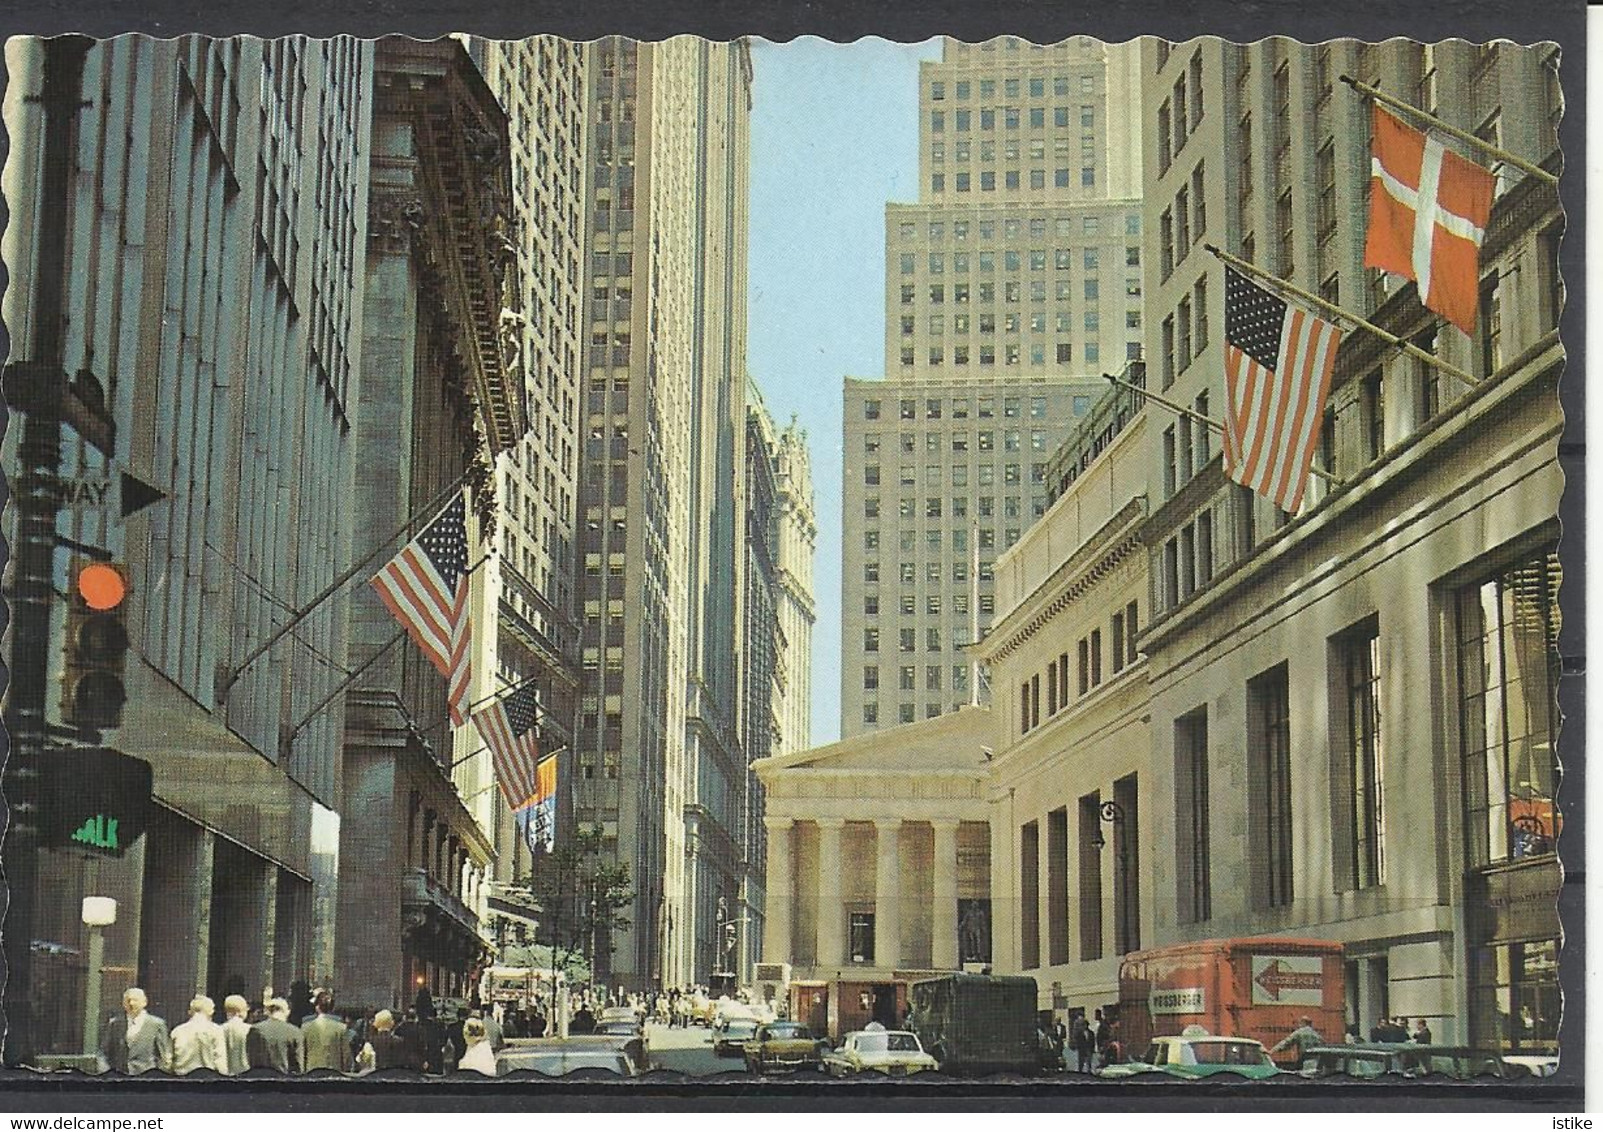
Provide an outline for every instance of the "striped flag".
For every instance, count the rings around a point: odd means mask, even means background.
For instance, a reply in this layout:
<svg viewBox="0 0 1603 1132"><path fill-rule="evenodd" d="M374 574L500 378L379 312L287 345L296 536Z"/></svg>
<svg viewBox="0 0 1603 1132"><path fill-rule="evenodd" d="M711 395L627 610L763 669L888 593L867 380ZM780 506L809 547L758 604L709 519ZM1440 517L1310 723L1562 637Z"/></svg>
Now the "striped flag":
<svg viewBox="0 0 1603 1132"><path fill-rule="evenodd" d="M1223 459L1226 475L1292 513L1300 506L1322 420L1340 337L1340 328L1282 300L1226 266L1224 355L1228 402L1223 434Z"/></svg>
<svg viewBox="0 0 1603 1132"><path fill-rule="evenodd" d="M1445 148L1440 137L1413 129L1377 104L1373 107L1370 206L1363 264L1416 281L1422 303L1471 335L1478 312L1479 286L1478 257L1493 202L1495 180L1487 169Z"/></svg>
<svg viewBox="0 0 1603 1132"><path fill-rule="evenodd" d="M536 787L532 804L517 812L516 821L531 852L554 852L557 796L557 756L552 754L540 762L537 768Z"/></svg>
<svg viewBox="0 0 1603 1132"><path fill-rule="evenodd" d="M506 696L494 699L488 707L472 716L473 721L492 754L495 776L509 807L516 812L530 805L537 796L539 755L537 729L538 705L534 683L527 682Z"/></svg>
<svg viewBox="0 0 1603 1132"><path fill-rule="evenodd" d="M424 654L446 678L451 721L458 726L466 724L471 664L469 638L466 506L460 491L452 503L371 580L381 599Z"/></svg>

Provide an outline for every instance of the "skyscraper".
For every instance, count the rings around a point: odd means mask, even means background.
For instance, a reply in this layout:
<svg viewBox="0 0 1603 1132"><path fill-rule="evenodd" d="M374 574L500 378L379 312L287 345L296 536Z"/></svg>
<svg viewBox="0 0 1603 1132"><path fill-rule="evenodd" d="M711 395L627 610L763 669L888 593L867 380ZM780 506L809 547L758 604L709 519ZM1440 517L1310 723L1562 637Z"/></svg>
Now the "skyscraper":
<svg viewBox="0 0 1603 1132"><path fill-rule="evenodd" d="M1143 316L1139 171L1139 94L1131 44L1115 48L1083 37L1045 47L1007 38L973 46L947 40L941 60L920 67L919 201L886 205L886 380L848 379L845 388L841 734L930 717L987 694L978 688L962 646L988 626L992 610L991 564L1046 508L1045 464L1071 425L1106 388L1099 375L1140 356Z"/></svg>
<svg viewBox="0 0 1603 1132"><path fill-rule="evenodd" d="M629 985L705 981L715 963L718 908L733 909L740 892L738 838L745 771L738 734L745 408L746 192L751 71L747 47L681 38L656 45L611 38L592 43L587 105L589 252L584 281L589 297L580 496L582 679L573 794L576 820L602 827L607 852L630 868L635 895L630 928L612 939L610 978Z"/></svg>

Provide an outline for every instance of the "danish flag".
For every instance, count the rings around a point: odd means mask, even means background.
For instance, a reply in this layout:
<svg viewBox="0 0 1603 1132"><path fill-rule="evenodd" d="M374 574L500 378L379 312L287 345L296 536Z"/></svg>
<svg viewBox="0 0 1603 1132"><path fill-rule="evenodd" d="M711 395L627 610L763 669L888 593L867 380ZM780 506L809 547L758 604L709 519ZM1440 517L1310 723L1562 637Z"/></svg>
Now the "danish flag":
<svg viewBox="0 0 1603 1132"><path fill-rule="evenodd" d="M1363 264L1416 281L1422 302L1469 334L1474 332L1478 305L1478 254L1490 213L1495 185L1493 175L1481 166L1445 148L1439 137L1414 130L1377 104L1373 106L1370 212Z"/></svg>

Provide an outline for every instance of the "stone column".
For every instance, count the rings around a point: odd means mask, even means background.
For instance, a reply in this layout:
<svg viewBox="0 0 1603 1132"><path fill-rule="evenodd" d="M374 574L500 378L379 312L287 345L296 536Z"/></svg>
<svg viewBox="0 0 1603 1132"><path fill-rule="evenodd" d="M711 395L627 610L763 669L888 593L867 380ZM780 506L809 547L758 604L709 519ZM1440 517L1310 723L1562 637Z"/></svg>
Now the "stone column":
<svg viewBox="0 0 1603 1132"><path fill-rule="evenodd" d="M817 882L817 961L820 968L838 968L843 964L845 924L840 882L841 866L841 844L844 818L818 818L817 823L819 831L819 860Z"/></svg>
<svg viewBox="0 0 1603 1132"><path fill-rule="evenodd" d="M957 907L957 835L959 820L950 818L932 819L934 834L934 848L932 864L932 967L938 970L956 970L959 966Z"/></svg>
<svg viewBox="0 0 1603 1132"><path fill-rule="evenodd" d="M793 818L765 816L763 820L767 835L767 852L765 882L764 932L762 944L762 960L769 963L781 963L790 961L792 948L792 908L795 897L792 878L792 857L791 834Z"/></svg>
<svg viewBox="0 0 1603 1132"><path fill-rule="evenodd" d="M877 865L875 894L875 966L893 970L900 962L900 867L899 850L901 819L877 819L875 823Z"/></svg>

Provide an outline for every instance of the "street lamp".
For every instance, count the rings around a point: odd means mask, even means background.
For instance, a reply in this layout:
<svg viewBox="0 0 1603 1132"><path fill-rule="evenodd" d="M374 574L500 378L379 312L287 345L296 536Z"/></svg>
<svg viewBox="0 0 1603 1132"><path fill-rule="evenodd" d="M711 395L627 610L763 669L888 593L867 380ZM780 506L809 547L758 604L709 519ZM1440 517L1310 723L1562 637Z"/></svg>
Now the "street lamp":
<svg viewBox="0 0 1603 1132"><path fill-rule="evenodd" d="M85 1008L84 1048L86 1056L93 1056L100 1047L100 1008L104 943L104 929L116 921L117 903L114 898L91 896L82 899L81 920L89 929L86 1003Z"/></svg>
<svg viewBox="0 0 1603 1132"><path fill-rule="evenodd" d="M1128 948L1132 937L1129 930L1128 856L1128 848L1125 827L1125 814L1121 805L1113 799L1100 803L1099 822L1114 826L1116 855L1119 867L1117 898L1119 905L1119 948L1121 952ZM1092 843L1100 851L1107 844L1098 824Z"/></svg>

